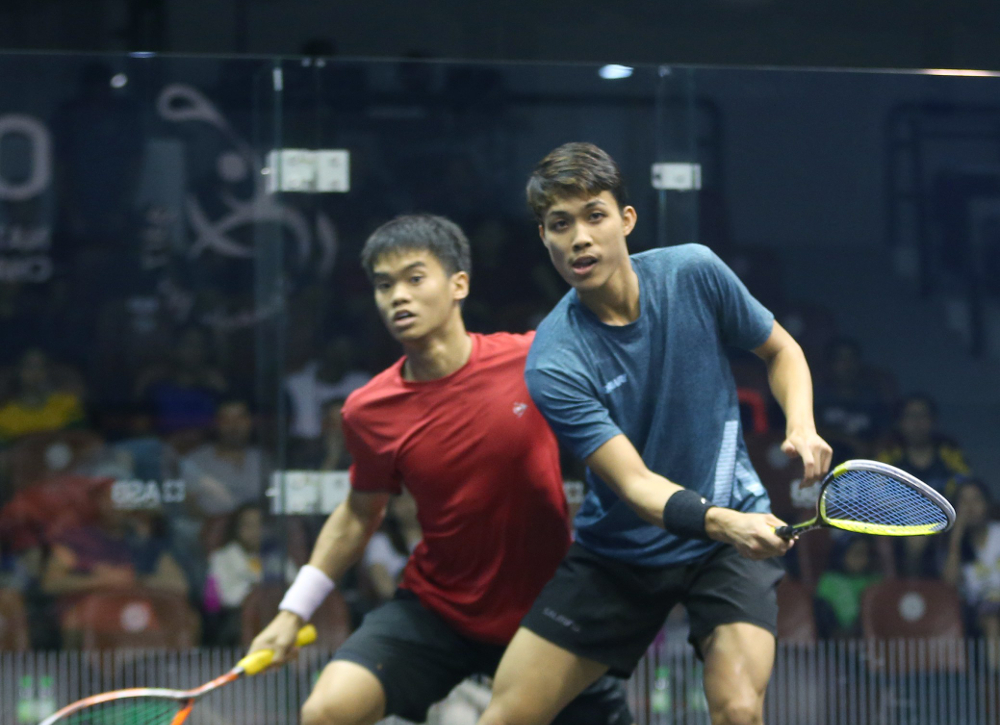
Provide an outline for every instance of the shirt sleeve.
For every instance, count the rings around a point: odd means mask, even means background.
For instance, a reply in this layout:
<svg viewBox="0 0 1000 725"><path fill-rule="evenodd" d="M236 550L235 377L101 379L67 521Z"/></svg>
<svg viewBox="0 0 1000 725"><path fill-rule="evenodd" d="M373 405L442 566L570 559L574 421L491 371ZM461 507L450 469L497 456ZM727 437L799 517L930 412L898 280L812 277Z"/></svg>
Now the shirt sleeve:
<svg viewBox="0 0 1000 725"><path fill-rule="evenodd" d="M384 492L394 494L401 494L401 477L395 466L395 458L389 441L379 441L350 415L342 412L343 431L345 442L352 459L350 469L350 479L352 488L360 492Z"/></svg>
<svg viewBox="0 0 1000 725"><path fill-rule="evenodd" d="M732 270L711 250L705 248L705 253L701 258L699 280L706 285L709 298L714 303L716 316L722 340L726 345L751 350L766 342L773 328L774 315L755 298Z"/></svg>
<svg viewBox="0 0 1000 725"><path fill-rule="evenodd" d="M525 373L526 384L533 401L561 442L578 458L585 459L610 439L622 433L621 429L613 422L607 409L587 386L582 373L576 375L550 368L528 368Z"/></svg>

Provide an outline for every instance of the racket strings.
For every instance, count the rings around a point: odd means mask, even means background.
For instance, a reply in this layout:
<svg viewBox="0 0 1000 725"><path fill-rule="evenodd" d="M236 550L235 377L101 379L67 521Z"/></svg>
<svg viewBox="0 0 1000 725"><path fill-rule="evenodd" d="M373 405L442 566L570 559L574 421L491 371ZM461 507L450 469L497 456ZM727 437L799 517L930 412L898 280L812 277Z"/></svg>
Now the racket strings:
<svg viewBox="0 0 1000 725"><path fill-rule="evenodd" d="M869 525L889 527L893 529L913 527L929 533L948 529L949 519L940 506L910 486L888 475L862 470L849 470L840 475L825 488L823 500L826 518L832 520L862 522Z"/></svg>
<svg viewBox="0 0 1000 725"><path fill-rule="evenodd" d="M178 713L185 707L186 703L166 698L142 697L117 700L96 704L73 713L60 720L58 725L174 725Z"/></svg>

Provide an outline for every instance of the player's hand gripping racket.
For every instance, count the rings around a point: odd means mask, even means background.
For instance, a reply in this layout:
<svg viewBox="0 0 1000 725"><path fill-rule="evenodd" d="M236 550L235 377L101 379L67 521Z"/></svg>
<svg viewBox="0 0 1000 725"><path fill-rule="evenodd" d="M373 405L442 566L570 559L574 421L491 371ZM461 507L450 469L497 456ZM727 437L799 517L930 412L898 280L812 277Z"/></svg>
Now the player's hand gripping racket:
<svg viewBox="0 0 1000 725"><path fill-rule="evenodd" d="M189 690L177 690L161 688L134 688L103 693L82 699L63 708L44 720L38 725L181 725L187 718L197 700L206 694L243 677L258 674L271 664L275 653L271 650L260 650L245 657L229 672L196 688ZM295 645L302 647L315 641L317 632L311 623L300 630Z"/></svg>
<svg viewBox="0 0 1000 725"><path fill-rule="evenodd" d="M955 510L947 499L928 485L909 474L890 465L868 460L851 460L841 464L825 476L820 485L816 516L807 522L779 527L774 531L782 538L791 539L807 531L825 526L854 532L877 535L898 536L930 535L947 531L955 521Z"/></svg>

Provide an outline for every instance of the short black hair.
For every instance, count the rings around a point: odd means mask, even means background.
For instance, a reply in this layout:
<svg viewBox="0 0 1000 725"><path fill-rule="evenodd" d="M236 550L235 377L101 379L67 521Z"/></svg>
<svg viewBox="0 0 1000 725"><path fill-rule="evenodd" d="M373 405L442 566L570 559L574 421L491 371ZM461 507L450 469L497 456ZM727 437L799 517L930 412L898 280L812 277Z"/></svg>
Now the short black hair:
<svg viewBox="0 0 1000 725"><path fill-rule="evenodd" d="M528 205L540 224L548 210L560 197L584 197L596 196L605 191L609 191L615 199L621 211L627 204L626 187L618 165L608 153L591 143L574 142L562 145L551 152L537 164L527 184L526 191Z"/></svg>
<svg viewBox="0 0 1000 725"><path fill-rule="evenodd" d="M457 224L445 217L428 214L411 214L397 217L377 228L367 239L361 253L362 265L369 279L373 278L374 266L383 255L412 251L426 250L435 256L449 275L464 272L471 275L471 256L469 242L465 234Z"/></svg>

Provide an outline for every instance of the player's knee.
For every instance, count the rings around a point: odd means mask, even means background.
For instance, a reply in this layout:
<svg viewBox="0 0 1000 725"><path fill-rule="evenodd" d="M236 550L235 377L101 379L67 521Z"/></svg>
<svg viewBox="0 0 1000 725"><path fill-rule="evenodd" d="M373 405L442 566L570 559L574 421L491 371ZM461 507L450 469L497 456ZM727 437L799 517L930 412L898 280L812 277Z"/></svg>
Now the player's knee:
<svg viewBox="0 0 1000 725"><path fill-rule="evenodd" d="M756 696L735 696L728 699L719 709L717 713L713 713L712 725L762 725L763 721L762 704Z"/></svg>
<svg viewBox="0 0 1000 725"><path fill-rule="evenodd" d="M314 694L308 698L301 711L301 725L372 725L378 718L369 717L364 713L354 710L335 700L318 696Z"/></svg>

